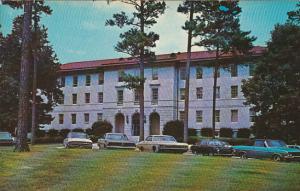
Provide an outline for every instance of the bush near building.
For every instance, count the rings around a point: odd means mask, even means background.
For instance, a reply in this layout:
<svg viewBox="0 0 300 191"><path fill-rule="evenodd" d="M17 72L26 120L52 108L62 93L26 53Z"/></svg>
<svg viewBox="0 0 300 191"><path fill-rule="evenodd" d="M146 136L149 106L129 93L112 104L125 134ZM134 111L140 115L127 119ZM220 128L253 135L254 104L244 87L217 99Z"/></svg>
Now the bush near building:
<svg viewBox="0 0 300 191"><path fill-rule="evenodd" d="M240 128L239 130L238 128L237 137L238 138L249 138L251 132L250 129L246 128Z"/></svg>
<svg viewBox="0 0 300 191"><path fill-rule="evenodd" d="M233 130L230 128L220 128L220 137L223 137L232 138L233 134Z"/></svg>
<svg viewBox="0 0 300 191"><path fill-rule="evenodd" d="M60 135L61 136L65 138L66 138L66 137L70 131L70 129L61 129L59 133Z"/></svg>
<svg viewBox="0 0 300 191"><path fill-rule="evenodd" d="M201 136L206 137L212 137L213 135L213 129L211 128L201 128L200 132L201 130Z"/></svg>
<svg viewBox="0 0 300 191"><path fill-rule="evenodd" d="M96 137L100 137L104 135L106 133L112 132L113 127L111 123L105 120L103 121L97 121L93 123L92 128L92 134Z"/></svg>
<svg viewBox="0 0 300 191"><path fill-rule="evenodd" d="M38 128L39 129L36 129L35 133L37 138L41 137L45 137L46 133L45 131Z"/></svg>
<svg viewBox="0 0 300 191"><path fill-rule="evenodd" d="M182 142L183 140L183 136L184 126L183 121L177 120L170 120L172 121L168 121L164 126L162 134L163 133L165 135L170 135L174 137L177 141Z"/></svg>
<svg viewBox="0 0 300 191"><path fill-rule="evenodd" d="M50 129L47 133L47 136L51 137L55 137L58 136L58 130L54 129Z"/></svg>
<svg viewBox="0 0 300 191"><path fill-rule="evenodd" d="M85 131L81 128L76 128L71 131L73 132L83 132Z"/></svg>

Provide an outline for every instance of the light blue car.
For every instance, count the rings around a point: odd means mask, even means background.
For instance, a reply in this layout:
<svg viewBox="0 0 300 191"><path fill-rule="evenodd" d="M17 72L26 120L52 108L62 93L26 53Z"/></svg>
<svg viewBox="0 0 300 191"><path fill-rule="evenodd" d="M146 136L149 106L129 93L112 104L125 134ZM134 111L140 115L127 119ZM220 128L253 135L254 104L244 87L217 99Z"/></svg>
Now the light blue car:
<svg viewBox="0 0 300 191"><path fill-rule="evenodd" d="M262 139L258 139L254 141L254 145L252 146L233 146L234 152L235 155L240 157L244 159L248 158L269 158L275 161L287 161L296 160L300 161L300 150L298 149L292 148L288 148L288 147L285 142L281 140Z"/></svg>

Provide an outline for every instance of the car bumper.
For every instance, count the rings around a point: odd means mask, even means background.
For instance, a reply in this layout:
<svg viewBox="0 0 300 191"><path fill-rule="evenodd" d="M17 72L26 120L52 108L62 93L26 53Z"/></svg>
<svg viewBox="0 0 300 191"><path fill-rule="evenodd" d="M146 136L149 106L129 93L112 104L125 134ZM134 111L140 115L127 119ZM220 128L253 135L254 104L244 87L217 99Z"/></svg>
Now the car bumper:
<svg viewBox="0 0 300 191"><path fill-rule="evenodd" d="M174 152L183 153L188 151L188 148L161 148L160 146L159 151L164 152Z"/></svg>
<svg viewBox="0 0 300 191"><path fill-rule="evenodd" d="M108 146L110 145L106 146L106 148L113 149L136 149L136 147L134 146Z"/></svg>
<svg viewBox="0 0 300 191"><path fill-rule="evenodd" d="M284 160L289 161L300 161L300 156L284 156Z"/></svg>
<svg viewBox="0 0 300 191"><path fill-rule="evenodd" d="M0 141L0 146L10 146L16 144L12 141Z"/></svg>
<svg viewBox="0 0 300 191"><path fill-rule="evenodd" d="M91 144L77 143L68 143L67 146L69 148L92 148L92 142Z"/></svg>

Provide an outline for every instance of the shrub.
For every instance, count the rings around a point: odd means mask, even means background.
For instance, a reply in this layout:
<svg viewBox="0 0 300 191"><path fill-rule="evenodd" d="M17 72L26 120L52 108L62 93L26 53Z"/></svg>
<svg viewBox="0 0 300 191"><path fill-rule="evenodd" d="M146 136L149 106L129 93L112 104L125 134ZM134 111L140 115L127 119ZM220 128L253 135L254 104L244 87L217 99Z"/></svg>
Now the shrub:
<svg viewBox="0 0 300 191"><path fill-rule="evenodd" d="M36 137L39 137L37 138L41 137L45 137L46 133L45 131L38 128L37 130L36 128L36 132L34 133L36 133Z"/></svg>
<svg viewBox="0 0 300 191"><path fill-rule="evenodd" d="M56 137L58 134L58 130L54 129L50 129L47 133L50 137Z"/></svg>
<svg viewBox="0 0 300 191"><path fill-rule="evenodd" d="M54 137L44 137L36 138L35 142L39 144L43 144L56 143L62 143L64 138L61 136L58 136Z"/></svg>
<svg viewBox="0 0 300 191"><path fill-rule="evenodd" d="M173 121L169 121L164 125L163 132L164 135L170 135L176 138L179 142L183 141L183 137L184 125L182 121L176 120L171 120Z"/></svg>
<svg viewBox="0 0 300 191"><path fill-rule="evenodd" d="M96 136L97 137L103 136L106 133L112 132L112 129L113 127L111 123L105 120L103 121L97 121L93 123L92 128L92 134Z"/></svg>
<svg viewBox="0 0 300 191"><path fill-rule="evenodd" d="M61 129L59 133L61 136L65 138L68 134L70 131L70 129Z"/></svg>
<svg viewBox="0 0 300 191"><path fill-rule="evenodd" d="M71 131L73 132L83 132L85 131L81 128L76 128Z"/></svg>
<svg viewBox="0 0 300 191"><path fill-rule="evenodd" d="M200 138L196 136L189 136L188 139L188 144L194 144L200 141Z"/></svg>
<svg viewBox="0 0 300 191"><path fill-rule="evenodd" d="M91 128L87 128L86 130L85 128L85 132L89 135L92 135L93 133Z"/></svg>
<svg viewBox="0 0 300 191"><path fill-rule="evenodd" d="M197 136L197 134L196 129L192 128L189 128L188 131L188 136Z"/></svg>
<svg viewBox="0 0 300 191"><path fill-rule="evenodd" d="M233 132L234 131L230 128L220 128L220 137L225 137L232 138Z"/></svg>
<svg viewBox="0 0 300 191"><path fill-rule="evenodd" d="M213 129L211 128L201 128L201 136L208 137L212 137L213 135Z"/></svg>
<svg viewBox="0 0 300 191"><path fill-rule="evenodd" d="M94 135L90 135L89 138L93 143L96 143L98 141L98 137L97 137Z"/></svg>
<svg viewBox="0 0 300 191"><path fill-rule="evenodd" d="M239 130L238 128L237 137L238 138L249 138L251 132L250 129L246 128L240 128Z"/></svg>

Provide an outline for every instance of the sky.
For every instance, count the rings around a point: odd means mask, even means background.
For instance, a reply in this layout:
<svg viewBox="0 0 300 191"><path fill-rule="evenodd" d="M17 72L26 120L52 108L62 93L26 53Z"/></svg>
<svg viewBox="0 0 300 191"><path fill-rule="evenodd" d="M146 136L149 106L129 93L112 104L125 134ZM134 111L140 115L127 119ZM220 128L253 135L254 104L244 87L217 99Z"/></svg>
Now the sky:
<svg viewBox="0 0 300 191"><path fill-rule="evenodd" d="M43 16L42 22L48 29L49 40L59 60L62 64L71 62L114 58L129 57L125 54L116 52L114 47L119 40L119 35L127 29L105 26L105 20L112 18L112 14L122 11L130 14L133 8L129 5L118 2L112 2L108 5L106 0L98 1L87 0L85 1L66 1L52 0L45 3L50 6L53 11L51 16ZM275 24L285 22L287 18L287 12L295 9L296 5L299 0L241 0L239 4L242 9L240 20L242 30L251 31L251 35L258 37L254 44L255 45L265 46L270 37ZM185 52L187 44L187 33L181 27L188 18L185 14L177 13L177 7L183 1L170 0L166 0L167 7L165 14L161 15L157 24L150 29L160 35L160 39L157 43L157 47L153 50L158 54L177 52ZM22 12L22 10L16 10L4 5L0 5L0 31L5 35L11 32L13 18ZM200 47L193 47L192 51L204 50Z"/></svg>

